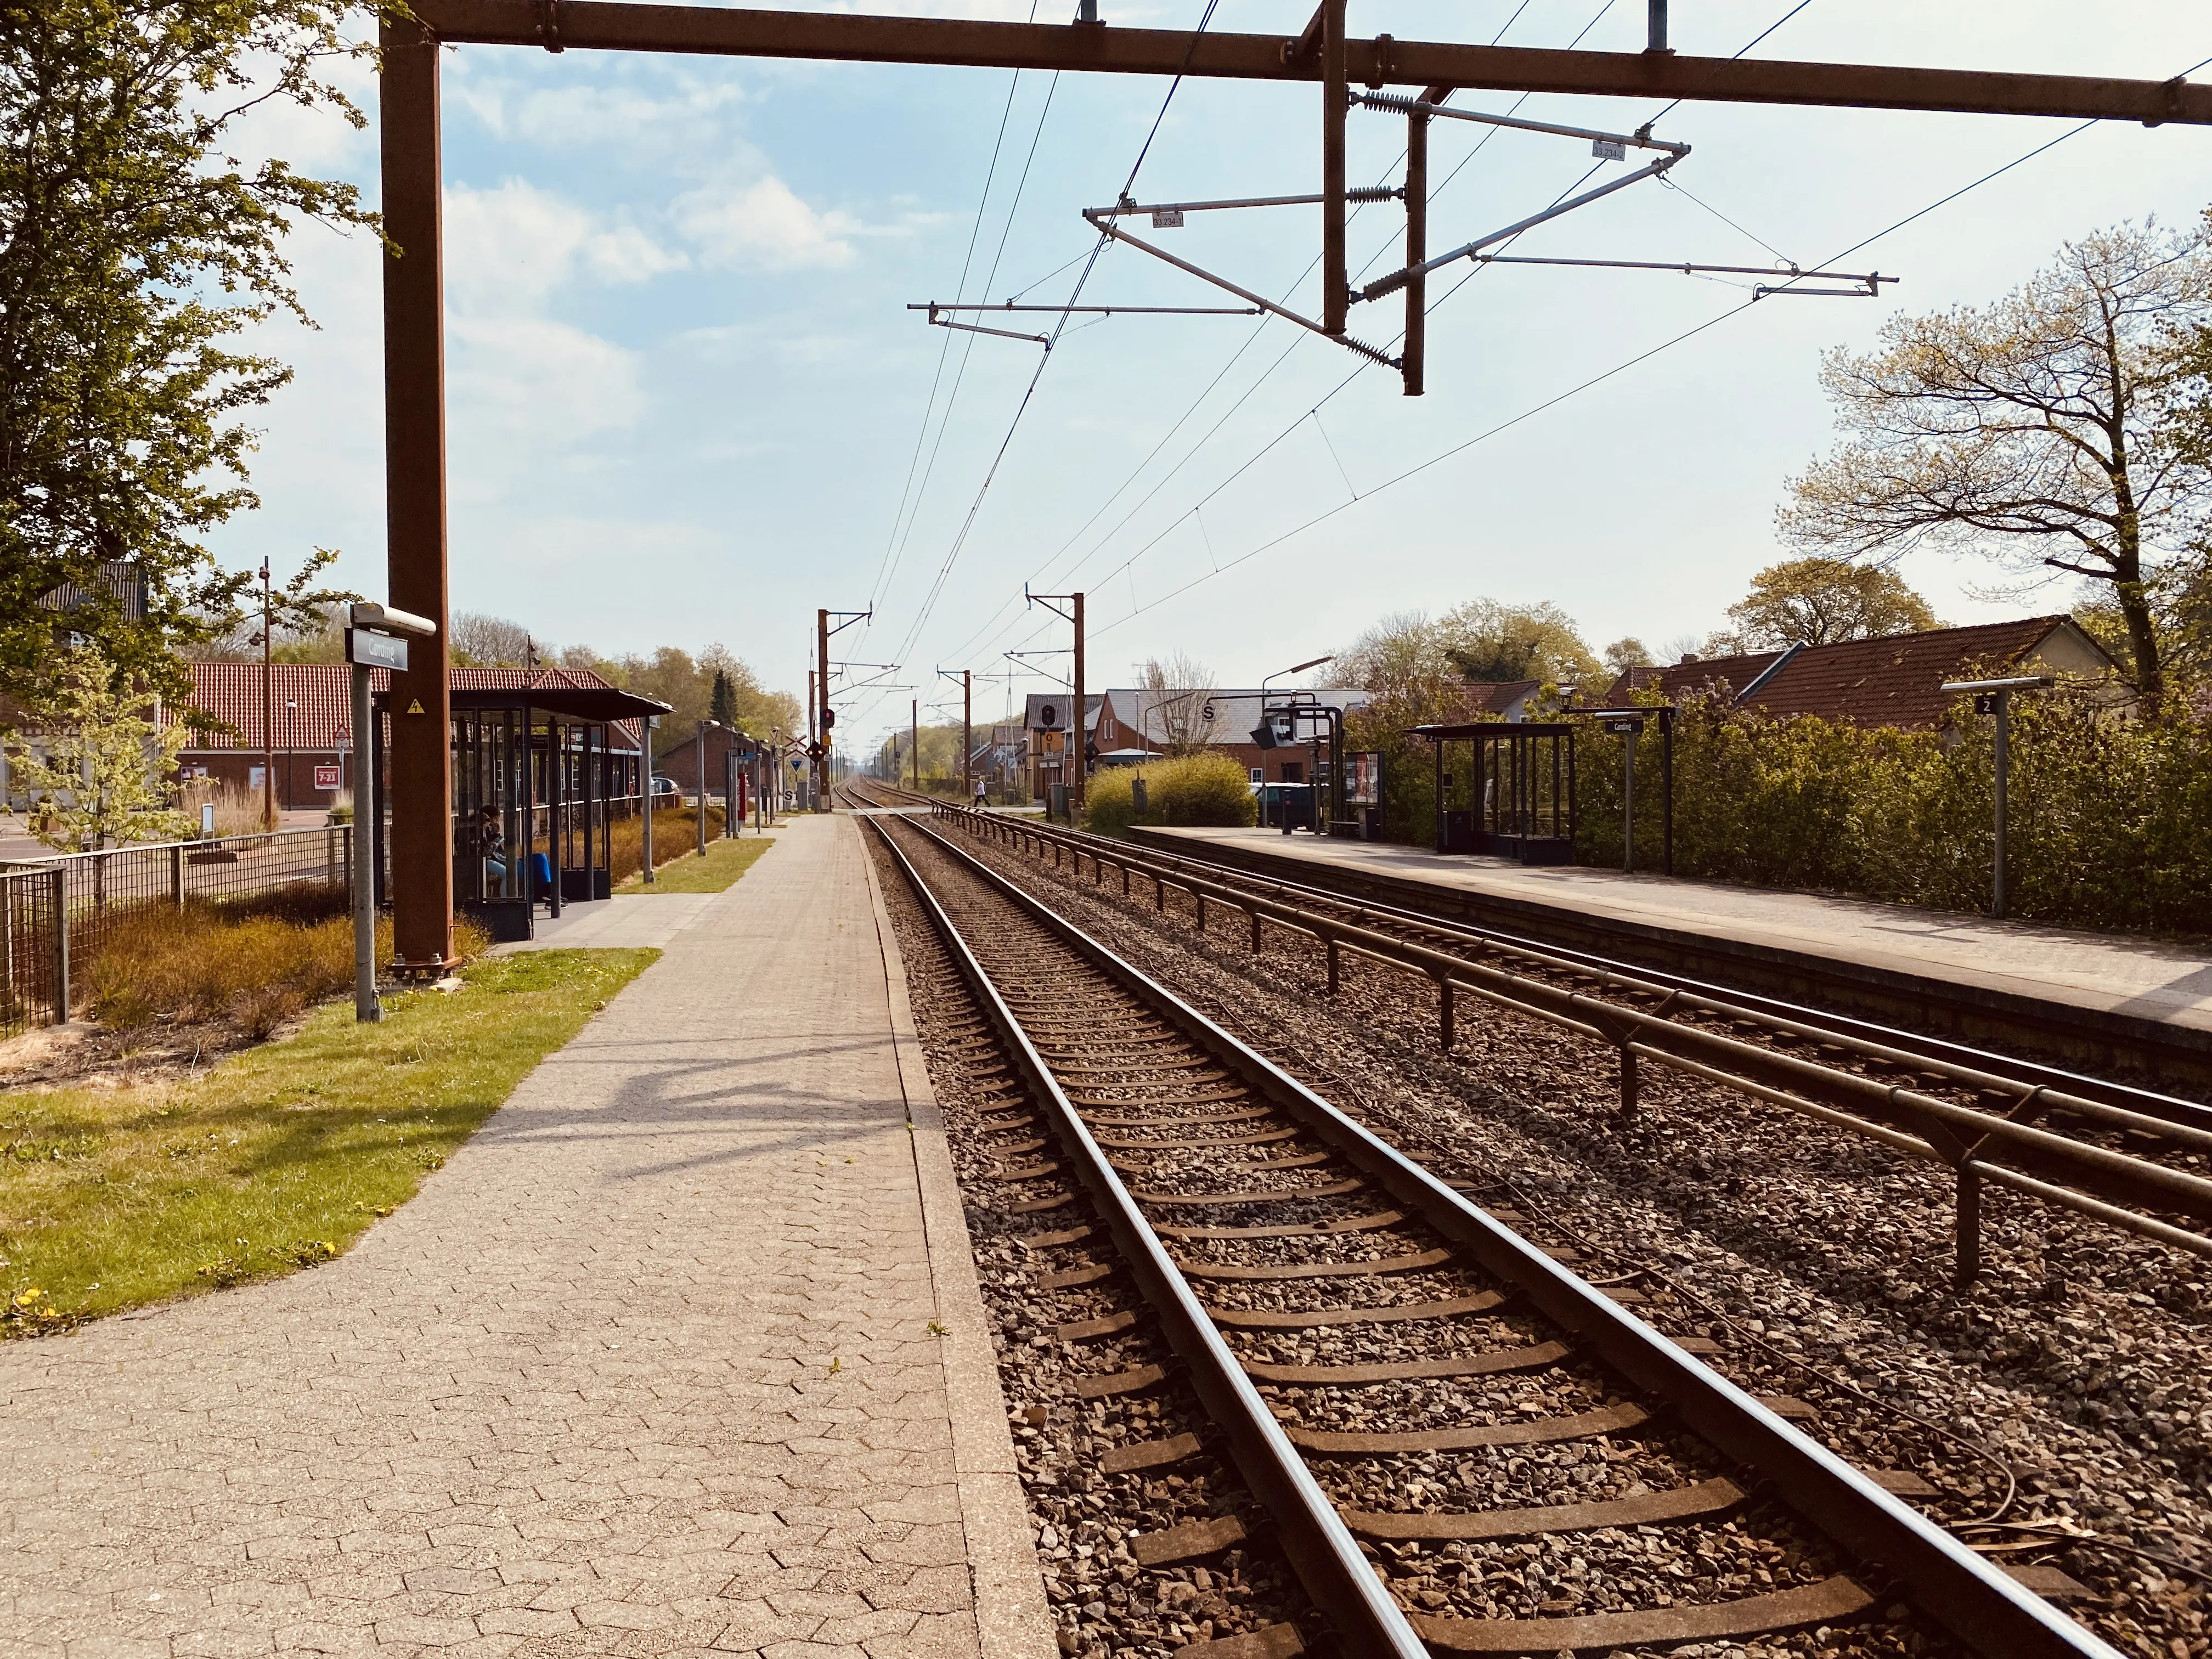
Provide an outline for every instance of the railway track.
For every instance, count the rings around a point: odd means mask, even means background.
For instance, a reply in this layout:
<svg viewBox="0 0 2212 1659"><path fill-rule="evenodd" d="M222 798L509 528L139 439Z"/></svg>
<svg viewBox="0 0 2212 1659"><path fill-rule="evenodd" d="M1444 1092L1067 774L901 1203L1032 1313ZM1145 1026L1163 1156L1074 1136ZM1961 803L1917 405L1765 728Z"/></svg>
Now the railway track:
<svg viewBox="0 0 2212 1659"><path fill-rule="evenodd" d="M1264 947L1263 927L1321 944L1333 994L1345 953L1390 963L1434 986L1443 1047L1452 1048L1462 996L1508 1007L1612 1046L1618 1054L1621 1110L1634 1111L1641 1069L1653 1063L1724 1085L1952 1170L1955 1182L1955 1282L1964 1288L1979 1273L1981 1188L1994 1184L2197 1255L2212 1256L2212 1109L2150 1091L1576 953L1101 837L961 808L877 784L867 790L875 805L929 805L944 820L1079 875L1087 865L1096 884L1114 871L1122 890L1163 908L1170 890L1188 899L1203 931L1210 906L1242 915L1255 952Z"/></svg>
<svg viewBox="0 0 2212 1659"><path fill-rule="evenodd" d="M1797 1430L1629 1312L1635 1294L1598 1289L1332 1106L924 823L878 817L872 823L953 959L1018 1089L982 1127L997 1154L981 1202L1037 1220L1027 1241L1037 1294L1086 1291L1091 1315L1054 1333L1074 1345L1154 1328L1172 1362L1096 1370L1079 1385L1086 1400L1124 1402L1185 1382L1203 1406L1207 1431L1253 1492L1340 1652L1351 1655L1632 1650L1815 1631L1820 1650L1905 1654L1955 1644L1990 1655L2111 1654L2113 1650ZM1186 1521L1134 1540L1146 1566L1203 1558L1243 1539L1246 1522L1231 1516ZM1104 1469L1169 1468L1205 1449L1193 1434L1146 1441L1138 1411L1097 1458ZM1287 1625L1237 1638L1239 1656L1300 1652L1305 1637Z"/></svg>

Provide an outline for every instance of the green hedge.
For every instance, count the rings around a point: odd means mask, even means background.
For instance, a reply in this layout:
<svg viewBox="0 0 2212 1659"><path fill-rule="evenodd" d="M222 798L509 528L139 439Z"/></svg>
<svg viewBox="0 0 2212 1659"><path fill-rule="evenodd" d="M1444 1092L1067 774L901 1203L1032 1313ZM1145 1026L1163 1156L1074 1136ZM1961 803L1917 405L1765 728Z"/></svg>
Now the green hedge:
<svg viewBox="0 0 2212 1659"><path fill-rule="evenodd" d="M1990 894L1994 805L1994 722L1962 699L1943 733L1855 727L1806 717L1785 720L1692 698L1677 717L1674 761L1676 874L1763 885L1838 892L1940 909L1986 911ZM2011 720L2007 908L2014 917L2091 928L2212 935L2212 719L2192 715L2156 723L2117 720L2088 697L2062 691L2015 697ZM1618 866L1622 858L1622 740L1587 723L1577 737L1577 863ZM1426 745L1401 739L1370 716L1354 726L1355 744L1386 752L1384 824L1390 840L1427 845L1432 833L1433 769ZM1658 869L1662 833L1660 744L1655 723L1638 742L1638 866ZM1459 776L1451 805L1465 807L1469 779Z"/></svg>
<svg viewBox="0 0 2212 1659"><path fill-rule="evenodd" d="M1249 827L1257 821L1257 810L1246 770L1234 757L1218 754L1202 754L1097 770L1088 780L1085 817L1086 827L1101 833L1121 836L1133 824L1178 827ZM1140 777L1146 786L1146 809L1141 813L1136 811L1133 785Z"/></svg>

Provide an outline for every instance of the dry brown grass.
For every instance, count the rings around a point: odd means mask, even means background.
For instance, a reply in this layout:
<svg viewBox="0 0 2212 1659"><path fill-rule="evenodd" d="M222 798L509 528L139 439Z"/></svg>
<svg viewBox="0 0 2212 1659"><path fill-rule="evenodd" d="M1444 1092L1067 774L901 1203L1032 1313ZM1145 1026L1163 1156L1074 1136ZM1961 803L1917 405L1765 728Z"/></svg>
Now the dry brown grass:
<svg viewBox="0 0 2212 1659"><path fill-rule="evenodd" d="M109 923L83 978L91 1014L105 1024L121 1030L142 1028L160 1020L234 1024L253 1041L264 1040L315 1004L349 990L353 981L353 938L342 891L280 895L257 905L222 905L192 898L181 908L159 904ZM477 924L462 919L456 923L457 947L464 957L480 957L489 940ZM381 920L378 927L378 960L388 960L392 947L389 920Z"/></svg>
<svg viewBox="0 0 2212 1659"><path fill-rule="evenodd" d="M203 805L211 801L216 807L215 830L219 836L259 834L264 830L263 792L248 788L243 782L228 780L195 780L180 787L178 806L191 818L196 834Z"/></svg>
<svg viewBox="0 0 2212 1659"><path fill-rule="evenodd" d="M697 842L697 814L693 807L657 807L653 815L655 869L684 854L696 852ZM641 817L613 821L609 829L609 851L612 881L617 886L640 874L642 869L643 823ZM711 805L707 809L708 835L710 847L721 836L724 816L721 807Z"/></svg>

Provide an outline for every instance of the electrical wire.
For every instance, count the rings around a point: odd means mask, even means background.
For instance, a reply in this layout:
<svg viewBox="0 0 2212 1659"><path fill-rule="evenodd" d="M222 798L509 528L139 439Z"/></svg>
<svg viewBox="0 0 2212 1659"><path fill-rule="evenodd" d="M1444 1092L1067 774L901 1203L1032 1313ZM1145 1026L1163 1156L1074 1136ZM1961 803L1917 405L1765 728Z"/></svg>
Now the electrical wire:
<svg viewBox="0 0 2212 1659"><path fill-rule="evenodd" d="M1063 309L959 529L896 656L902 664L932 613L970 534L1051 358L1051 353L1067 327L1071 310ZM1123 197L1131 190L1205 33L1220 2L1208 0L1186 47L1185 57L1170 86L1121 189ZM1102 234L1092 246L1066 306L1070 309L1077 303L1110 238Z"/></svg>
<svg viewBox="0 0 2212 1659"><path fill-rule="evenodd" d="M1048 580L1046 573L1053 569L1067 552L1127 489L1131 487L1173 438L1199 410L1228 374L1257 340L1261 334L1274 319L1263 316L1252 332L1229 361L1178 417L1176 422L1133 471L1056 552L1032 574L1024 586ZM1164 474L1101 540L1092 550L1070 568L1067 574L1070 578L1092 558L1164 489L1216 434L1298 347L1307 341L1304 332L1294 335L1284 351L1246 388L1215 422L1167 472ZM1431 192L1432 202L1443 192L1465 168L1487 145L1501 129L1492 127L1486 131L1480 140ZM965 654L975 647L976 641L996 625L1013 603L1010 599L1002 604L955 652L956 655ZM1610 11L1619 0L1605 0L1603 3L1571 40L1565 49L1571 50L1578 46ZM1318 252L1282 295L1281 303L1288 304L1292 296L1319 265L1320 257ZM1524 0L1492 37L1490 45L1498 45L1527 9L1533 0ZM1389 244L1386 240L1364 263L1356 275L1364 276L1389 249ZM1523 93L1509 108L1508 114L1516 112L1534 94ZM1128 568L1128 561L1109 574L1106 580ZM1002 629L997 637L1003 639L1011 627L1018 624L1018 618L1009 626L1009 629ZM1168 528L1170 532L1178 527L1183 520L1180 518ZM1393 167L1405 160L1405 152L1401 150ZM1356 207L1352 218L1355 221L1361 208ZM1332 397L1343 388L1341 385L1328 395ZM1464 279L1449 292L1456 293L1459 286L1464 286ZM1289 434L1287 428L1275 441ZM1803 0L1797 9L1802 9L1802 3L1810 3L1810 0ZM1153 543L1147 543L1147 548L1162 538L1155 538ZM1355 374L1342 384L1348 385ZM1560 199L1571 191L1571 186L1569 191L1562 193ZM1267 447L1271 450L1275 445L1272 442ZM1772 33L1771 27L1765 33ZM1475 267L1477 272L1483 267ZM1449 300L1449 293L1443 297Z"/></svg>
<svg viewBox="0 0 2212 1659"><path fill-rule="evenodd" d="M1405 470L1370 489L1360 500L1365 501L1726 322L1749 312L1758 301L1753 299L1729 308ZM1848 257L2065 143L2099 123L2093 119L2078 125L1822 261L1827 265ZM1355 503L1346 502L1333 507L1218 567L1220 574L1231 570L1336 516ZM1210 580L1218 573L1210 571L1091 632L1095 639Z"/></svg>
<svg viewBox="0 0 2212 1659"><path fill-rule="evenodd" d="M953 342L949 331L940 348L940 352L899 503L874 582L870 589L868 608L872 611L887 580L897 550L902 547L901 527L905 521L915 474L936 409L937 395ZM987 171L986 179L955 292L956 300L964 299L967 282L988 210L988 202L1022 71L1013 71ZM945 415L949 421L951 403L948 398ZM927 476L922 487L927 489Z"/></svg>

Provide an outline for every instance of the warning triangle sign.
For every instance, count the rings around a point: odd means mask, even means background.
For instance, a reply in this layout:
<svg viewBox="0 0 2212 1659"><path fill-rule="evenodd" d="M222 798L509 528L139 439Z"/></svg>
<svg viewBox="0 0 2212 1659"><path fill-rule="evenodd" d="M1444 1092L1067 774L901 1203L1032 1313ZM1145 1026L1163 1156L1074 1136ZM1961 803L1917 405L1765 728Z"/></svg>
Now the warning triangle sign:
<svg viewBox="0 0 2212 1659"><path fill-rule="evenodd" d="M423 714L426 711L419 699L411 700L406 712L410 714Z"/></svg>

